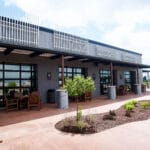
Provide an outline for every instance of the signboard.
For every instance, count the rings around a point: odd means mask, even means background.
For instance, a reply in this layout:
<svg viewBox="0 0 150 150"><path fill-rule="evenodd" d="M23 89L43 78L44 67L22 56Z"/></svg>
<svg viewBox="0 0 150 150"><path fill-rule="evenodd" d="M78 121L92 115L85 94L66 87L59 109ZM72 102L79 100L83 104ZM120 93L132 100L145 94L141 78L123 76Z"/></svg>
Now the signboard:
<svg viewBox="0 0 150 150"><path fill-rule="evenodd" d="M79 37L74 36L64 33L55 31L54 34L54 49L59 50L65 51L73 53L82 54L88 54L87 50L88 48L88 41Z"/></svg>
<svg viewBox="0 0 150 150"><path fill-rule="evenodd" d="M86 56L90 56L107 59L120 61L127 62L136 63L140 63L141 59L139 58L141 57L134 54L124 51L118 50L113 48L109 48L109 47L97 44L90 43L88 40L78 37L64 33L56 31L54 31L53 40L54 38L54 48L55 50L69 53L85 55L86 58Z"/></svg>

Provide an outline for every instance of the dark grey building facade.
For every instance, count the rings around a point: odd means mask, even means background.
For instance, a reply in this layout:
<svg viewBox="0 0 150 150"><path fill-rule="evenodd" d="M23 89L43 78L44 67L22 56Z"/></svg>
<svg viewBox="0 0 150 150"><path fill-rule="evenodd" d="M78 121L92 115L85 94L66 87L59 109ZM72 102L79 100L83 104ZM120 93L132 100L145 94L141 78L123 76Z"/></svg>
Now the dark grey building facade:
<svg viewBox="0 0 150 150"><path fill-rule="evenodd" d="M142 54L137 53L127 50L113 46L91 40L79 37L65 33L42 27L12 19L0 16L0 90L1 104L3 101L3 96L7 93L12 89L14 89L25 93L32 88L38 88L42 98L43 103L46 103L46 94L48 89L57 89L61 86L62 82L62 63L61 59L63 55L64 61L64 76L73 78L74 75L78 75L91 76L95 82L96 90L92 93L93 97L95 97L106 93L107 87L111 84L118 86L122 84L128 84L132 88L134 84L138 83L141 84L142 82L142 68L149 68L149 65L142 65ZM11 84L15 82L15 87ZM109 67L113 65L113 68Z"/></svg>

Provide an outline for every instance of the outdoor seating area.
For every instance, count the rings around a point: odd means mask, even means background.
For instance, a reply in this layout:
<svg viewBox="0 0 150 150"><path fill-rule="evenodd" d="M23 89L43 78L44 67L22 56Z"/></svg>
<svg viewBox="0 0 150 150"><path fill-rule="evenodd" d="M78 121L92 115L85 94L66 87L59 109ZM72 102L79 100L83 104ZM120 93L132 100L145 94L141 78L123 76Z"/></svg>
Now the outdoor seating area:
<svg viewBox="0 0 150 150"><path fill-rule="evenodd" d="M56 115L68 112L75 111L76 109L76 101L69 103L69 108L67 109L62 109L58 108L56 103L47 104L43 104L41 109L40 111L36 111L38 110L37 108L39 107L34 107L37 109L32 109L32 111L28 111L28 109L27 108L18 110L10 111L9 110L6 114L6 110L0 110L0 116L1 120L0 122L0 126L12 124L20 122L27 121L31 120L45 117L50 116ZM128 95L124 96L117 96L116 100L111 100L105 95L94 98L90 101L86 102L83 101L79 103L81 109L89 109L91 108L100 106L114 103L122 101L129 99L139 98L139 95L135 95L134 93L129 93ZM146 93L142 93L140 96L145 96L150 95L150 91L146 91ZM12 118L14 119L9 119Z"/></svg>
<svg viewBox="0 0 150 150"><path fill-rule="evenodd" d="M33 107L37 107L39 111L41 108L41 102L40 95L38 91L34 91L32 92L28 95L24 95L23 93L15 91L15 90L11 91L10 91L9 95L7 95L5 96L6 110L7 112L13 110L19 110L26 109L30 110Z"/></svg>
<svg viewBox="0 0 150 150"><path fill-rule="evenodd" d="M116 87L116 91L118 96L121 95L126 95L132 92L130 87L127 85L121 85L118 87Z"/></svg>

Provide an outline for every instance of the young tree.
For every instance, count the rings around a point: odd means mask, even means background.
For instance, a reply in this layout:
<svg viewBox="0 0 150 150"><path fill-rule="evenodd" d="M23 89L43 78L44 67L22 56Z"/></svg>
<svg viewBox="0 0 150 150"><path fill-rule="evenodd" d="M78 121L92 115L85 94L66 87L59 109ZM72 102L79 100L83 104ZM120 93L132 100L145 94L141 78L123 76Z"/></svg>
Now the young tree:
<svg viewBox="0 0 150 150"><path fill-rule="evenodd" d="M77 114L78 116L79 106L78 102L79 96L80 96L86 93L86 92L90 92L94 91L95 87L94 82L91 77L88 77L86 78L82 76L77 75L77 76L74 77L73 80L69 78L68 77L65 81L64 90L65 88L68 92L68 95L74 97L76 97L77 109Z"/></svg>

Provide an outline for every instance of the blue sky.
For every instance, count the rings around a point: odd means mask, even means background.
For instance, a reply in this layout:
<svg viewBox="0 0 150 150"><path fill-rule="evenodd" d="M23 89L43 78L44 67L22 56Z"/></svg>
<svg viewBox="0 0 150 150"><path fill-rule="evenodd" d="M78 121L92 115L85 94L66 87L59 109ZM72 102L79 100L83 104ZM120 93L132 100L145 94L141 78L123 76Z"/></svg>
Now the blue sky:
<svg viewBox="0 0 150 150"><path fill-rule="evenodd" d="M150 41L149 43L150 35L150 1L148 0L112 0L41 0L0 0L0 12L1 14L5 12L5 15L11 15L11 17L19 19L27 20L32 23L38 20L39 24L47 27L79 36L91 39L109 44L123 48L135 51L143 54L143 63L150 64L149 54L150 46Z"/></svg>

